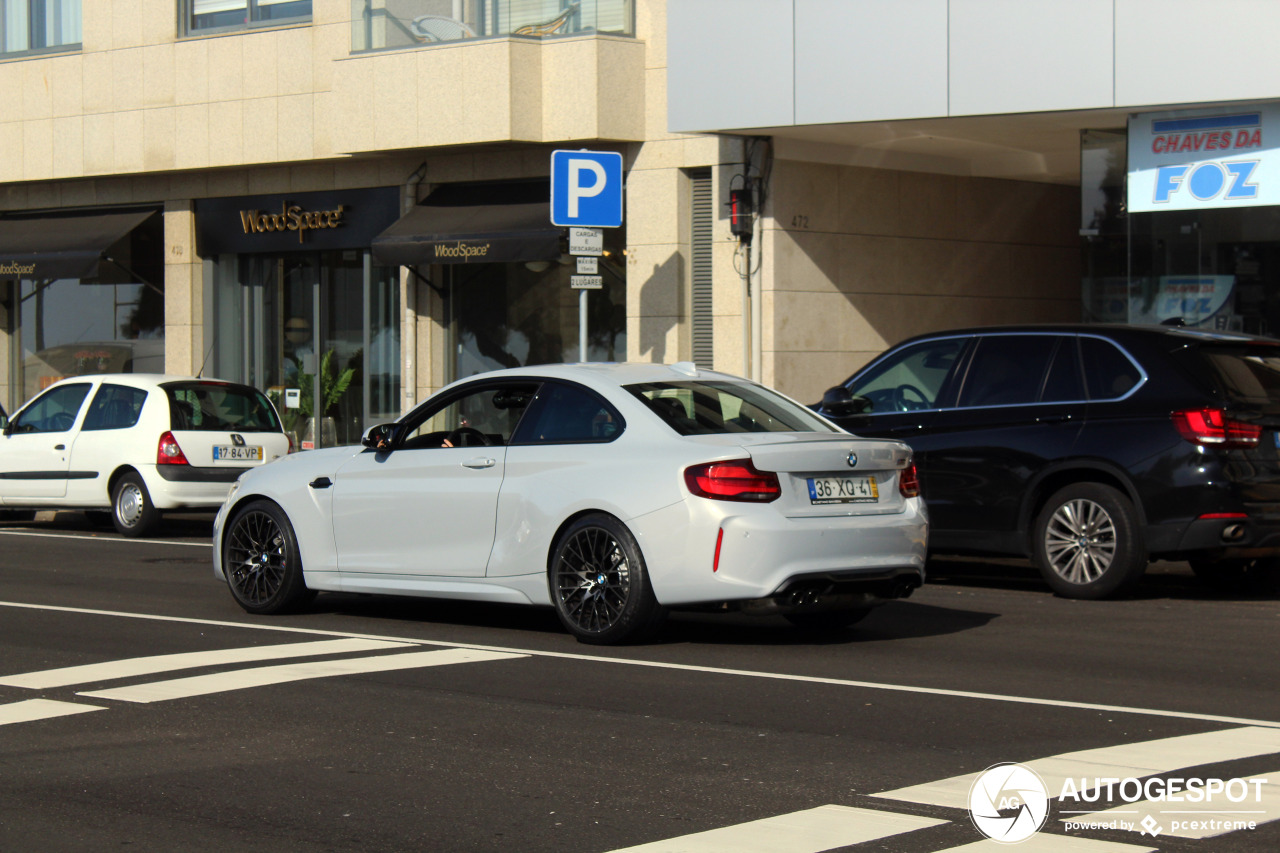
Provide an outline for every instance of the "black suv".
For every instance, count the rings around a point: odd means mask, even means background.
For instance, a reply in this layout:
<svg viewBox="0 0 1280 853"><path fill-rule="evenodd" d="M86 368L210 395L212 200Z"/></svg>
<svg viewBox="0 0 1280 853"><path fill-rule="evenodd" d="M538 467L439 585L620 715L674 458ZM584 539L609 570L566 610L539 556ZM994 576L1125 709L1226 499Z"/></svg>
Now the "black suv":
<svg viewBox="0 0 1280 853"><path fill-rule="evenodd" d="M898 344L826 394L816 410L853 433L902 439L913 447L930 519L930 550L934 553L1029 556L1054 591L1069 598L1103 598L1132 586L1152 559L1188 560L1197 574L1214 580L1273 573L1280 562L1280 340L1179 328L1105 325L1053 325L965 329L919 336Z"/></svg>

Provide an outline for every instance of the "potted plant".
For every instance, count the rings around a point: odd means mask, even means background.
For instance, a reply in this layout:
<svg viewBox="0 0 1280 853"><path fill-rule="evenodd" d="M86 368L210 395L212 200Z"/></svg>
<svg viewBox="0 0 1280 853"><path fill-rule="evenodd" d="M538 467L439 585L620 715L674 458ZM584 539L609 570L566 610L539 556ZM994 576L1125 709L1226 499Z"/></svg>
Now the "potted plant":
<svg viewBox="0 0 1280 853"><path fill-rule="evenodd" d="M299 411L304 421L304 431L301 445L303 449L312 449L318 446L331 446L336 444L336 423L331 413L336 409L339 401L352 382L356 371L352 366L340 371L335 363L335 353L332 348L323 353L318 370L321 402L320 406L315 405L315 374L299 373L300 398ZM318 419L320 424L319 440L317 445L316 423Z"/></svg>

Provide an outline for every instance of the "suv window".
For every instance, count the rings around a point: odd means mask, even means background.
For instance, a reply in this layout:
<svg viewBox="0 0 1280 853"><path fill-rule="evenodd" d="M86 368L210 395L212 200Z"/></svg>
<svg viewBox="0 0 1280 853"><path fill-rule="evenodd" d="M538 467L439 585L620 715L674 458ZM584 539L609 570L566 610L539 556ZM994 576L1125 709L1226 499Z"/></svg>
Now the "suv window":
<svg viewBox="0 0 1280 853"><path fill-rule="evenodd" d="M133 427L137 422L148 391L142 389L103 383L94 396L82 427L84 431L115 429Z"/></svg>
<svg viewBox="0 0 1280 853"><path fill-rule="evenodd" d="M174 430L259 432L281 432L281 427L271 404L261 392L249 387L220 382L199 381L170 383L163 386L169 400L172 426Z"/></svg>
<svg viewBox="0 0 1280 853"><path fill-rule="evenodd" d="M912 346L885 360L864 376L859 384L849 386L850 394L870 400L872 413L911 411L936 408L945 382L958 356L968 339L958 337L924 342Z"/></svg>
<svg viewBox="0 0 1280 853"><path fill-rule="evenodd" d="M10 432L21 433L65 432L71 429L91 385L78 383L63 386L49 390L20 413L11 425Z"/></svg>
<svg viewBox="0 0 1280 853"><path fill-rule="evenodd" d="M1076 336L1061 337L1053 358L1041 397L1039 402L1076 402L1086 400Z"/></svg>
<svg viewBox="0 0 1280 853"><path fill-rule="evenodd" d="M1201 351L1221 383L1229 399L1238 401L1247 400L1257 401L1280 400L1280 351L1273 348L1232 349L1203 347Z"/></svg>
<svg viewBox="0 0 1280 853"><path fill-rule="evenodd" d="M1038 401L1050 359L1059 340L1059 335L993 335L982 338L966 372L966 377L958 406L969 407L1030 404Z"/></svg>
<svg viewBox="0 0 1280 853"><path fill-rule="evenodd" d="M1084 336L1079 340L1088 396L1092 400L1108 400L1121 398L1135 388L1143 377L1134 363L1114 343L1099 338Z"/></svg>

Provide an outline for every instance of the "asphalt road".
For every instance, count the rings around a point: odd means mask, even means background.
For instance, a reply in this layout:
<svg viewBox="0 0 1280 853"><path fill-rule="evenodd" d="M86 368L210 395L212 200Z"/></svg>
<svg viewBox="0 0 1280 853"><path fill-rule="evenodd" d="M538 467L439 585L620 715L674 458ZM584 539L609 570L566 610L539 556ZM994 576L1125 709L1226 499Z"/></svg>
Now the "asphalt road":
<svg viewBox="0 0 1280 853"><path fill-rule="evenodd" d="M483 850L606 853L632 848L654 851L1037 851L1093 853L1280 850L1280 599L1272 592L1210 592L1199 586L1184 565L1157 564L1134 599L1082 603L1055 598L1019 562L935 561L929 584L909 600L885 605L853 630L808 636L775 619L677 613L653 645L616 649L582 646L563 633L550 610L325 594L304 614L265 618L247 616L211 576L208 516L176 517L158 540L127 541L62 512L32 524L0 523L0 850L448 851ZM969 815L972 783L987 767L1013 761L1038 771L1052 800L1044 827L1015 849L985 839ZM1059 795L1100 778L1156 780L1153 802L1122 794L1141 782L1116 783L1112 797ZM1225 789L1208 803L1157 797L1178 779L1218 780ZM989 827L1011 828L1023 815L1014 799Z"/></svg>

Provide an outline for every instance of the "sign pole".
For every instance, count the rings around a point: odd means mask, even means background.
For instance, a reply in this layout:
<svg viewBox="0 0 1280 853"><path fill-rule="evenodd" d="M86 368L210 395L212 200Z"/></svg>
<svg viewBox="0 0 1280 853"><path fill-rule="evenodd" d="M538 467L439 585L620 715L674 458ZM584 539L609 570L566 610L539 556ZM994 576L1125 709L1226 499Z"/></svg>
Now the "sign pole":
<svg viewBox="0 0 1280 853"><path fill-rule="evenodd" d="M580 362L588 362L588 289L582 289L579 293L579 346Z"/></svg>

